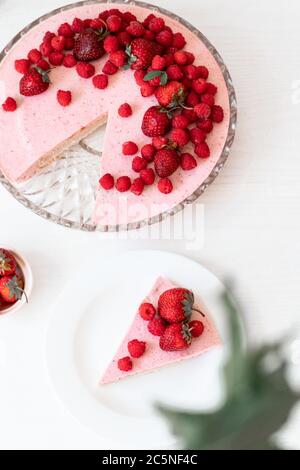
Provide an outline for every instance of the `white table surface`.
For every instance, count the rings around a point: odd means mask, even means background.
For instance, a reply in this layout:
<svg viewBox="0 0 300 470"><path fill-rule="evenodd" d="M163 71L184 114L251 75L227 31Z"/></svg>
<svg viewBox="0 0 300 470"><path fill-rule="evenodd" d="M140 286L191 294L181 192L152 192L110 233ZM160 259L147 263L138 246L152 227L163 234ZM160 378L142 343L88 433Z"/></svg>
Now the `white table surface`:
<svg viewBox="0 0 300 470"><path fill-rule="evenodd" d="M17 314L0 317L0 449L24 448L29 449L107 449L122 448L121 444L106 441L79 424L63 407L51 387L44 361L44 345L48 319L51 312L51 304L62 291L74 271L80 269L80 258L93 255L96 262L127 250L146 249L168 250L187 255L199 261L222 278L229 274L237 280L238 295L246 307L250 335L254 341L271 339L299 325L300 299L300 186L298 182L300 169L300 136L299 129L300 107L300 4L298 0L279 1L259 0L200 0L151 0L184 17L200 29L220 51L232 75L238 96L239 118L237 137L226 168L198 203L204 210L203 244L199 246L180 240L142 240L134 233L126 240L107 239L106 235L83 233L62 228L40 218L27 210L0 186L0 245L15 247L29 259L34 270L35 288L30 304ZM58 0L26 0L0 0L0 49L4 46L14 34L35 18L70 1ZM285 440L288 446L300 447L300 413L294 416ZM294 342L294 369L299 370L300 343Z"/></svg>

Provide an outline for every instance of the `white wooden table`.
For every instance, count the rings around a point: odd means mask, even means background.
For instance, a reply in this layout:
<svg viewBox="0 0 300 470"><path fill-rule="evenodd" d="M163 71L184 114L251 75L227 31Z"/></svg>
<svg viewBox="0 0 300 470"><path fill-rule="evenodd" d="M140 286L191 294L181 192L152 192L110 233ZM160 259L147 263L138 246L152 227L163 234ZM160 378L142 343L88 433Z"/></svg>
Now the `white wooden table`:
<svg viewBox="0 0 300 470"><path fill-rule="evenodd" d="M121 448L120 444L105 441L82 426L63 408L52 389L44 362L44 346L47 324L53 300L62 292L73 271L80 269L80 257L93 255L96 261L131 249L152 248L178 252L198 260L221 277L231 274L237 281L238 295L245 305L248 316L249 331L254 341L271 339L299 325L300 299L300 187L299 183L300 163L300 134L299 130L300 108L300 5L298 1L244 0L190 0L186 2L178 0L151 1L174 11L202 30L221 53L232 75L237 92L239 108L239 121L236 141L226 168L199 202L204 210L203 244L199 246L180 240L156 240L138 239L132 234L128 240L107 239L105 235L84 233L69 230L45 221L27 210L0 187L0 245L15 247L29 258L34 270L35 286L30 305L17 314L0 317L0 448L8 449L21 448L57 448L108 449ZM35 18L63 4L68 4L70 0L30 0L23 2L16 0L0 0L0 49L4 46L14 34ZM300 413L294 419L286 438L287 445L300 448ZM300 343L294 342L294 368L300 370Z"/></svg>

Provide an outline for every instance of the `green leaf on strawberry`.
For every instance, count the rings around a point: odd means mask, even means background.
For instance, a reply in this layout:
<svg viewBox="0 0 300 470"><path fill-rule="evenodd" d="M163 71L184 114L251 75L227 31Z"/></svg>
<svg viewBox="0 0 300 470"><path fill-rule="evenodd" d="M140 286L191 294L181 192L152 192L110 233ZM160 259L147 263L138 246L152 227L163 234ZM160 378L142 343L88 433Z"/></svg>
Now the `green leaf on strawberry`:
<svg viewBox="0 0 300 470"><path fill-rule="evenodd" d="M162 86L166 85L168 82L168 76L166 72L164 71L155 70L155 71L148 72L144 78L144 81L149 81L157 77L161 77L160 84Z"/></svg>

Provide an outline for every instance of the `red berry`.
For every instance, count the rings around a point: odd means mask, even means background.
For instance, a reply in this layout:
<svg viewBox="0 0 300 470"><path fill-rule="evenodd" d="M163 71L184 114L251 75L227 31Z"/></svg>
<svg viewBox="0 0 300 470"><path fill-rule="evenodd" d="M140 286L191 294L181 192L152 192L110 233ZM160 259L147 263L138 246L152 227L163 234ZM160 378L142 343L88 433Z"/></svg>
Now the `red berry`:
<svg viewBox="0 0 300 470"><path fill-rule="evenodd" d="M107 191L112 189L114 186L114 179L112 175L108 173L108 174L103 175L99 181L99 182L103 189L107 190Z"/></svg>
<svg viewBox="0 0 300 470"><path fill-rule="evenodd" d="M28 72L30 68L31 64L31 63L29 60L25 59L15 60L15 67L16 71L22 74L24 74Z"/></svg>
<svg viewBox="0 0 300 470"><path fill-rule="evenodd" d="M127 103L124 103L119 107L118 112L119 115L124 118L130 117L132 114L132 110L131 106Z"/></svg>
<svg viewBox="0 0 300 470"><path fill-rule="evenodd" d="M111 62L117 67L122 67L126 64L127 60L127 56L125 52L122 50L118 50L118 51L111 53L109 57L110 62Z"/></svg>
<svg viewBox="0 0 300 470"><path fill-rule="evenodd" d="M173 129L170 135L171 140L180 147L185 147L183 146L187 145L190 140L190 136L189 136L188 132L183 129Z"/></svg>
<svg viewBox="0 0 300 470"><path fill-rule="evenodd" d="M102 72L108 75L113 75L118 72L118 67L111 62L109 61L107 61L103 67Z"/></svg>
<svg viewBox="0 0 300 470"><path fill-rule="evenodd" d="M147 27L147 29L149 25L151 20L154 18L156 18L156 16L155 15L151 13L152 14L149 14L143 22L144 27Z"/></svg>
<svg viewBox="0 0 300 470"><path fill-rule="evenodd" d="M142 170L141 169L140 176L144 182L145 185L149 185L149 186L153 184L155 180L155 174L153 169L151 168L147 168Z"/></svg>
<svg viewBox="0 0 300 470"><path fill-rule="evenodd" d="M188 79L193 80L195 80L200 77L199 76L198 71L196 66L192 65L187 65L184 69L185 75Z"/></svg>
<svg viewBox="0 0 300 470"><path fill-rule="evenodd" d="M168 53L163 56L166 61L166 67L170 67L169 66L174 64L175 62L174 58L174 54L170 53Z"/></svg>
<svg viewBox="0 0 300 470"><path fill-rule="evenodd" d="M147 72L144 70L136 70L134 74L135 82L136 80L137 85L141 86L145 84L147 82L144 82L144 77L146 76Z"/></svg>
<svg viewBox="0 0 300 470"><path fill-rule="evenodd" d="M206 142L204 142L195 146L195 153L196 153L198 157L203 158L208 158L210 155L210 150Z"/></svg>
<svg viewBox="0 0 300 470"><path fill-rule="evenodd" d="M57 93L57 100L60 105L64 107L68 106L71 102L72 98L72 95L70 91L66 91L60 90Z"/></svg>
<svg viewBox="0 0 300 470"><path fill-rule="evenodd" d="M120 16L115 15L112 15L107 18L106 23L109 31L113 32L117 32L121 29L122 23L122 18L121 20Z"/></svg>
<svg viewBox="0 0 300 470"><path fill-rule="evenodd" d="M63 36L55 36L51 41L51 45L54 50L60 52L65 48L66 42L66 38Z"/></svg>
<svg viewBox="0 0 300 470"><path fill-rule="evenodd" d="M148 97L153 95L156 89L156 87L151 86L150 83L145 82L141 87L141 95L144 97Z"/></svg>
<svg viewBox="0 0 300 470"><path fill-rule="evenodd" d="M131 185L131 181L129 177L127 176L123 176L119 178L118 177L116 184L116 189L120 192L126 192L130 189Z"/></svg>
<svg viewBox="0 0 300 470"><path fill-rule="evenodd" d="M48 31L44 34L43 41L44 42L51 42L52 38L55 37L55 33Z"/></svg>
<svg viewBox="0 0 300 470"><path fill-rule="evenodd" d="M108 54L118 51L120 46L119 41L116 36L107 36L104 40L103 45L105 52L109 53Z"/></svg>
<svg viewBox="0 0 300 470"><path fill-rule="evenodd" d="M79 76L86 79L91 78L95 73L95 68L92 64L84 62L79 62L76 66L76 70Z"/></svg>
<svg viewBox="0 0 300 470"><path fill-rule="evenodd" d="M186 52L182 51L176 51L174 55L175 62L179 65L183 65L182 66L187 64L188 58Z"/></svg>
<svg viewBox="0 0 300 470"><path fill-rule="evenodd" d="M156 152L156 150L154 146L150 144L146 144L148 145L143 146L141 150L142 157L148 162L152 162L154 159Z"/></svg>
<svg viewBox="0 0 300 470"><path fill-rule="evenodd" d="M14 112L17 108L17 104L14 98L8 97L4 103L2 105L3 110L6 112Z"/></svg>
<svg viewBox="0 0 300 470"><path fill-rule="evenodd" d="M118 367L121 371L125 372L129 372L133 368L133 364L131 358L129 357L124 357L118 361Z"/></svg>
<svg viewBox="0 0 300 470"><path fill-rule="evenodd" d="M173 37L173 40L172 45L177 49L183 49L186 44L186 41L184 37L181 33L175 33Z"/></svg>
<svg viewBox="0 0 300 470"><path fill-rule="evenodd" d="M154 136L152 140L152 144L156 150L159 150L167 145L168 145L169 141L170 140L166 137L160 136Z"/></svg>
<svg viewBox="0 0 300 470"><path fill-rule="evenodd" d="M58 32L58 34L59 36L63 36L68 38L72 38L74 36L74 32L70 24L66 23L64 23L59 27Z"/></svg>
<svg viewBox="0 0 300 470"><path fill-rule="evenodd" d="M185 76L180 68L177 64L175 64L173 65L168 66L167 70L167 74L170 81L172 80L179 81Z"/></svg>
<svg viewBox="0 0 300 470"><path fill-rule="evenodd" d="M172 46L173 42L173 37L174 37L173 33L166 28L165 28L157 34L156 38L156 42L164 46L164 47L168 47Z"/></svg>
<svg viewBox="0 0 300 470"><path fill-rule="evenodd" d="M50 66L48 62L44 59L42 59L36 64L38 68L42 69L44 71L48 71L50 70Z"/></svg>
<svg viewBox="0 0 300 470"><path fill-rule="evenodd" d="M200 98L198 94L192 90L188 95L186 99L186 105L190 107L194 107L200 102Z"/></svg>
<svg viewBox="0 0 300 470"><path fill-rule="evenodd" d="M194 109L195 113L197 114L198 118L206 120L207 119L210 117L212 111L210 106L204 103L199 103L201 104L196 105Z"/></svg>
<svg viewBox="0 0 300 470"><path fill-rule="evenodd" d="M42 59L42 55L41 52L37 49L32 49L28 54L28 58L32 63L36 64L40 60Z"/></svg>
<svg viewBox="0 0 300 470"><path fill-rule="evenodd" d="M158 183L158 188L160 192L164 194L168 194L172 192L173 190L173 186L171 180L167 178L162 178Z"/></svg>
<svg viewBox="0 0 300 470"><path fill-rule="evenodd" d="M64 54L60 52L51 52L49 56L49 60L50 64L54 66L58 66L62 65L64 58Z"/></svg>
<svg viewBox="0 0 300 470"><path fill-rule="evenodd" d="M138 151L138 147L134 142L130 141L123 143L122 149L123 155L129 156L132 155L136 154Z"/></svg>
<svg viewBox="0 0 300 470"><path fill-rule="evenodd" d="M90 23L90 27L95 30L98 30L104 27L104 23L102 19L100 18L94 18L96 19L92 19Z"/></svg>
<svg viewBox="0 0 300 470"><path fill-rule="evenodd" d="M144 35L145 29L143 25L140 22L136 21L132 21L128 27L126 29L127 32L131 35L135 37L140 37Z"/></svg>
<svg viewBox="0 0 300 470"><path fill-rule="evenodd" d="M190 129L190 137L192 142L196 145L201 143L205 141L207 136L205 132L197 127Z"/></svg>
<svg viewBox="0 0 300 470"><path fill-rule="evenodd" d="M181 114L182 115L175 116L172 121L172 127L175 129L186 129L189 125L190 124L188 118L185 116Z"/></svg>
<svg viewBox="0 0 300 470"><path fill-rule="evenodd" d="M90 18L86 19L85 18L84 23L85 29L87 29L91 28L91 25L92 19L88 19Z"/></svg>
<svg viewBox="0 0 300 470"><path fill-rule="evenodd" d="M132 21L136 21L137 19L135 15L128 11L123 13L123 19L126 23L130 23Z"/></svg>
<svg viewBox="0 0 300 470"><path fill-rule="evenodd" d="M108 10L108 14L107 17L114 15L118 16L122 19L123 18L123 14L120 10L116 8L113 8Z"/></svg>
<svg viewBox="0 0 300 470"><path fill-rule="evenodd" d="M156 310L154 306L150 303L144 303L140 306L139 311L139 313L142 318L146 321L150 321L153 320L156 314Z"/></svg>
<svg viewBox="0 0 300 470"><path fill-rule="evenodd" d="M199 94L205 93L207 88L207 82L202 78L197 78L199 79L194 80L192 84L192 86L195 92Z"/></svg>
<svg viewBox="0 0 300 470"><path fill-rule="evenodd" d="M155 55L152 61L152 68L153 70L157 70L161 71L164 70L167 65L167 62L165 58L159 55Z"/></svg>
<svg viewBox="0 0 300 470"><path fill-rule="evenodd" d="M190 123L191 124L197 121L198 119L197 115L194 110L186 109L185 108L182 112L183 115L188 118L188 119Z"/></svg>
<svg viewBox="0 0 300 470"><path fill-rule="evenodd" d="M144 115L142 125L142 131L147 137L164 136L169 129L171 124L171 120L169 118L166 113L162 113L159 107L154 106L149 108Z"/></svg>
<svg viewBox="0 0 300 470"><path fill-rule="evenodd" d="M148 40L150 41L154 41L155 39L155 33L152 32L148 30L145 30L144 35L143 33L143 38Z"/></svg>
<svg viewBox="0 0 300 470"><path fill-rule="evenodd" d="M73 54L66 54L63 60L63 65L68 68L72 68L73 67L77 64L77 60L75 58Z"/></svg>
<svg viewBox="0 0 300 470"><path fill-rule="evenodd" d="M198 120L197 127L207 133L210 133L213 129L213 123L211 119L207 119L207 120L199 121Z"/></svg>
<svg viewBox="0 0 300 470"><path fill-rule="evenodd" d="M42 55L42 56L47 57L51 56L50 55L53 51L53 49L50 42L43 42L40 46L40 48L39 48Z"/></svg>
<svg viewBox="0 0 300 470"><path fill-rule="evenodd" d="M155 33L158 33L164 30L165 26L165 21L161 18L159 18L155 17L149 21L148 28L151 31Z"/></svg>
<svg viewBox="0 0 300 470"><path fill-rule="evenodd" d="M75 42L74 38L66 38L65 46L65 50L72 50L74 48Z"/></svg>
<svg viewBox="0 0 300 470"><path fill-rule="evenodd" d="M85 26L84 21L78 18L76 18L73 20L72 27L72 31L75 33L81 33L85 31Z"/></svg>
<svg viewBox="0 0 300 470"><path fill-rule="evenodd" d="M209 75L209 72L207 68L204 66L199 66L197 67L198 71L199 77L205 79L206 81Z"/></svg>
<svg viewBox="0 0 300 470"><path fill-rule="evenodd" d="M185 153L181 155L181 167L184 171L188 171L194 169L196 166L197 168L197 162L195 158L190 154L189 153Z"/></svg>
<svg viewBox="0 0 300 470"><path fill-rule="evenodd" d="M158 318L154 318L148 322L148 330L152 335L157 336L162 336L166 329L166 324L164 320L160 317L156 317Z"/></svg>
<svg viewBox="0 0 300 470"><path fill-rule="evenodd" d="M99 89L103 89L107 88L108 84L108 76L103 74L98 74L100 75L95 75L93 78L93 83L94 87Z"/></svg>
<svg viewBox="0 0 300 470"><path fill-rule="evenodd" d="M118 41L121 46L127 46L131 41L131 35L125 31L120 31L117 36ZM108 37L110 37L109 35ZM113 37L112 35L111 37Z"/></svg>
<svg viewBox="0 0 300 470"><path fill-rule="evenodd" d="M145 185L145 184L142 178L138 177L140 178L136 178L133 182L130 191L137 196L139 196L143 193Z"/></svg>
<svg viewBox="0 0 300 470"><path fill-rule="evenodd" d="M206 104L210 106L211 107L213 106L215 102L215 98L214 95L208 93L204 93L201 97L201 101Z"/></svg>
<svg viewBox="0 0 300 470"><path fill-rule="evenodd" d="M192 65L195 61L195 55L193 53L189 52L186 51L187 65Z"/></svg>
<svg viewBox="0 0 300 470"><path fill-rule="evenodd" d="M132 168L134 172L140 173L140 171L146 168L148 163L145 159L138 156L134 158L132 162Z"/></svg>
<svg viewBox="0 0 300 470"><path fill-rule="evenodd" d="M223 121L224 117L224 112L222 107L217 105L216 105L212 107L212 118L213 122L219 123Z"/></svg>
<svg viewBox="0 0 300 470"><path fill-rule="evenodd" d="M128 350L131 357L135 358L139 358L145 353L146 347L146 343L136 339L131 341L128 344Z"/></svg>
<svg viewBox="0 0 300 470"><path fill-rule="evenodd" d="M194 338L198 338L199 337L203 334L204 330L204 324L200 321L191 321L188 325L191 333Z"/></svg>
<svg viewBox="0 0 300 470"><path fill-rule="evenodd" d="M216 95L216 94L218 90L218 89L214 84L207 82L206 92L212 95Z"/></svg>
<svg viewBox="0 0 300 470"><path fill-rule="evenodd" d="M155 166L155 170L157 174L160 178L167 178L173 174L178 168L180 162L178 153L174 150L169 149L165 148L167 149L162 149L157 151L154 161Z"/></svg>

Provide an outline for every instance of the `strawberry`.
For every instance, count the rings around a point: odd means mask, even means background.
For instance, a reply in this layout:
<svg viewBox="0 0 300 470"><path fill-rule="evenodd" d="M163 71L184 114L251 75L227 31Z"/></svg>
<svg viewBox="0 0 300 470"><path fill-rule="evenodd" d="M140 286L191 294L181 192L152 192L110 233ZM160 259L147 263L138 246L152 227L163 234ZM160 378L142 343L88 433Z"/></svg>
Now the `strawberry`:
<svg viewBox="0 0 300 470"><path fill-rule="evenodd" d="M155 168L157 175L161 178L166 178L170 176L178 169L179 165L179 158L178 153L174 150L165 148L167 149L162 149L157 152L154 161Z"/></svg>
<svg viewBox="0 0 300 470"><path fill-rule="evenodd" d="M155 106L148 109L145 114L143 119L142 126L142 130L145 135L149 137L162 136L166 134L170 128L171 124L171 121L167 115L168 114L163 112L160 108Z"/></svg>
<svg viewBox="0 0 300 470"><path fill-rule="evenodd" d="M164 332L166 329L166 324L164 320L160 317L157 317L149 321L148 326L148 330L152 335L157 336L161 336Z"/></svg>
<svg viewBox="0 0 300 470"><path fill-rule="evenodd" d="M40 94L44 92L48 89L50 82L48 72L43 70L38 67L34 67L28 72L24 75L20 81L20 93L24 96L32 96Z"/></svg>
<svg viewBox="0 0 300 470"><path fill-rule="evenodd" d="M170 323L177 323L185 321L189 321L193 311L197 311L199 313L204 316L202 312L194 308L194 295L192 291L182 288L176 288L165 291L160 297L158 303L158 312L162 318Z"/></svg>
<svg viewBox="0 0 300 470"><path fill-rule="evenodd" d="M142 38L138 38L133 40L131 44L126 46L126 53L128 56L128 68L130 67L134 70L146 69L151 66L153 57L158 53L158 48L156 44L146 39Z"/></svg>
<svg viewBox="0 0 300 470"><path fill-rule="evenodd" d="M99 59L105 54L102 41L103 37L100 32L97 32L93 30L87 30L77 36L74 47L74 54L75 58L79 61L87 62Z"/></svg>
<svg viewBox="0 0 300 470"><path fill-rule="evenodd" d="M160 105L166 108L172 108L179 107L184 104L185 94L184 86L180 82L176 81L172 81L167 84L158 88L155 95Z"/></svg>
<svg viewBox="0 0 300 470"><path fill-rule="evenodd" d="M128 344L128 351L131 357L134 358L139 358L145 353L146 347L146 343L136 339L131 341Z"/></svg>
<svg viewBox="0 0 300 470"><path fill-rule="evenodd" d="M5 276L1 278L0 283L0 294L3 300L8 303L14 303L21 299L23 294L25 294L23 288L24 290L24 282L21 276L15 276Z"/></svg>
<svg viewBox="0 0 300 470"><path fill-rule="evenodd" d="M12 254L8 251L4 249L0 249L0 276L8 276L14 274L17 267L17 264L15 259Z"/></svg>
<svg viewBox="0 0 300 470"><path fill-rule="evenodd" d="M160 339L160 343L159 344L161 349L168 352L179 351L184 350L189 348L192 342L192 337L188 325L179 323L177 324L173 324L167 327L167 328L163 334Z"/></svg>

